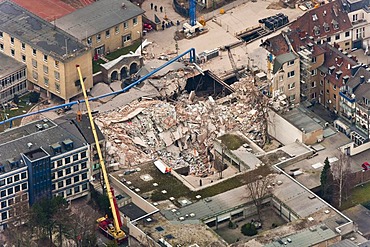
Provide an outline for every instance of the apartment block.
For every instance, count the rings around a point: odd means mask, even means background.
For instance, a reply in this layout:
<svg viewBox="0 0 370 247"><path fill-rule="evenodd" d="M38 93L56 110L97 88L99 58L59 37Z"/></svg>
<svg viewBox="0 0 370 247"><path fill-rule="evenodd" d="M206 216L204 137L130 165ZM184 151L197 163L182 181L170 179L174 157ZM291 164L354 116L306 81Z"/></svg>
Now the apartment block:
<svg viewBox="0 0 370 247"><path fill-rule="evenodd" d="M84 44L92 48L94 52L91 56L98 57L123 47L130 46L133 42L142 39L142 17L144 10L127 0L101 0L95 2L90 5L75 11L55 21L57 26L75 37Z"/></svg>
<svg viewBox="0 0 370 247"><path fill-rule="evenodd" d="M5 103L13 99L15 95L21 95L27 92L27 72L26 65L10 57L5 55L0 52L0 104ZM1 45L0 48L1 50Z"/></svg>
<svg viewBox="0 0 370 247"><path fill-rule="evenodd" d="M87 89L92 88L92 72L91 53L90 49L75 38L62 30L31 13L25 9L8 0L6 0L0 3L0 52L26 65L27 69L26 75L29 82L28 89L38 91L44 94L49 98L56 98L61 99L67 102L74 96L81 94L81 88L78 82L78 74L76 68L76 64L80 65L82 73L85 78L85 84Z"/></svg>

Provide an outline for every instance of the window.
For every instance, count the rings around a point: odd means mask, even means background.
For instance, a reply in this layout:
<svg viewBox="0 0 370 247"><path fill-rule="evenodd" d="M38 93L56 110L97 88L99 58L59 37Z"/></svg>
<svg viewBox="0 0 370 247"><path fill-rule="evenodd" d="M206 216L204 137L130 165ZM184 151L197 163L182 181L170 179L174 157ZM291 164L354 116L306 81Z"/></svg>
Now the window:
<svg viewBox="0 0 370 247"><path fill-rule="evenodd" d="M323 90L320 90L320 95L323 95Z"/></svg>
<svg viewBox="0 0 370 247"><path fill-rule="evenodd" d="M72 194L72 189L67 189L66 192L66 196L68 196Z"/></svg>
<svg viewBox="0 0 370 247"><path fill-rule="evenodd" d="M0 32L0 39L3 39L3 32Z"/></svg>
<svg viewBox="0 0 370 247"><path fill-rule="evenodd" d="M345 32L345 37L349 37L350 36L350 32L348 31Z"/></svg>
<svg viewBox="0 0 370 247"><path fill-rule="evenodd" d="M8 204L9 206L13 204L14 203L14 199L12 198L8 200Z"/></svg>
<svg viewBox="0 0 370 247"><path fill-rule="evenodd" d="M345 42L345 46L349 46L350 44L350 42Z"/></svg>
<svg viewBox="0 0 370 247"><path fill-rule="evenodd" d="M70 167L66 169L66 175L70 174L71 172L71 168Z"/></svg>
<svg viewBox="0 0 370 247"><path fill-rule="evenodd" d="M59 83L55 83L55 88L56 92L60 93L60 84Z"/></svg>
<svg viewBox="0 0 370 247"><path fill-rule="evenodd" d="M36 71L32 71L32 76L35 81L39 80L38 79L38 73Z"/></svg>
<svg viewBox="0 0 370 247"><path fill-rule="evenodd" d="M82 152L81 153L80 156L81 154L81 159L86 158L86 151Z"/></svg>
<svg viewBox="0 0 370 247"><path fill-rule="evenodd" d="M52 172L51 177L52 180L55 179L55 173L53 173Z"/></svg>
<svg viewBox="0 0 370 247"><path fill-rule="evenodd" d="M23 172L21 175L21 179L25 179L26 177L26 172Z"/></svg>
<svg viewBox="0 0 370 247"><path fill-rule="evenodd" d="M328 43L331 42L331 37L327 37L327 41Z"/></svg>
<svg viewBox="0 0 370 247"><path fill-rule="evenodd" d="M59 72L55 71L54 70L54 75L55 79L59 81L60 77L60 76Z"/></svg>
<svg viewBox="0 0 370 247"><path fill-rule="evenodd" d="M86 183L82 185L82 190L87 190L87 183Z"/></svg>
<svg viewBox="0 0 370 247"><path fill-rule="evenodd" d="M284 77L285 76L281 75L279 77L279 81L283 81Z"/></svg>
<svg viewBox="0 0 370 247"><path fill-rule="evenodd" d="M1 208L6 208L7 206L7 201L3 201L2 203L1 201Z"/></svg>
<svg viewBox="0 0 370 247"><path fill-rule="evenodd" d="M49 79L46 77L44 77L44 85L47 87L49 87Z"/></svg>
<svg viewBox="0 0 370 247"><path fill-rule="evenodd" d="M76 155L73 155L73 161L77 161L78 159L78 154L74 154Z"/></svg>
<svg viewBox="0 0 370 247"><path fill-rule="evenodd" d="M86 162L82 162L84 163L81 163L81 169L85 169L87 167L87 163Z"/></svg>
<svg viewBox="0 0 370 247"><path fill-rule="evenodd" d="M48 74L48 66L44 65L43 66L43 70L45 74Z"/></svg>
<svg viewBox="0 0 370 247"><path fill-rule="evenodd" d="M107 39L108 38L110 37L110 30L106 30L105 34Z"/></svg>
<svg viewBox="0 0 370 247"><path fill-rule="evenodd" d="M295 100L295 94L289 96L289 100L290 102L294 102Z"/></svg>
<svg viewBox="0 0 370 247"><path fill-rule="evenodd" d="M48 56L44 54L43 58L44 62L47 62L48 60Z"/></svg>
<svg viewBox="0 0 370 247"><path fill-rule="evenodd" d="M74 189L74 193L76 193L80 192L80 187L78 186L77 185Z"/></svg>
<svg viewBox="0 0 370 247"><path fill-rule="evenodd" d="M8 191L8 195L12 195L14 193L13 188L9 188Z"/></svg>
<svg viewBox="0 0 370 247"><path fill-rule="evenodd" d="M90 47L92 44L92 37L88 37L87 39L87 43Z"/></svg>
<svg viewBox="0 0 370 247"><path fill-rule="evenodd" d="M127 42L131 40L131 35L127 35L123 37L123 42Z"/></svg>
<svg viewBox="0 0 370 247"><path fill-rule="evenodd" d="M58 160L57 163L58 168L59 167L63 165L62 160Z"/></svg>
<svg viewBox="0 0 370 247"><path fill-rule="evenodd" d="M6 191L4 190L0 192L0 196L3 197L7 196L6 195Z"/></svg>
<svg viewBox="0 0 370 247"><path fill-rule="evenodd" d="M25 43L22 43L21 46L22 50L25 50L25 45L26 47Z"/></svg>
<svg viewBox="0 0 370 247"><path fill-rule="evenodd" d="M71 178L70 178L66 180L66 185L70 185L72 183Z"/></svg>
<svg viewBox="0 0 370 247"><path fill-rule="evenodd" d="M12 177L8 177L10 178L7 178L7 184L11 184L13 180Z"/></svg>
<svg viewBox="0 0 370 247"><path fill-rule="evenodd" d="M314 88L316 87L316 81L314 81L311 83L311 87Z"/></svg>
<svg viewBox="0 0 370 247"><path fill-rule="evenodd" d="M11 45L14 45L14 37L10 37L10 41Z"/></svg>
<svg viewBox="0 0 370 247"><path fill-rule="evenodd" d="M292 83L288 85L288 89L290 90L295 88L295 83Z"/></svg>
<svg viewBox="0 0 370 247"><path fill-rule="evenodd" d="M1 179L3 180L0 180L0 186L4 186L5 184L5 179Z"/></svg>
<svg viewBox="0 0 370 247"><path fill-rule="evenodd" d="M338 35L335 35L335 39L338 40L340 39L340 34L336 34Z"/></svg>
<svg viewBox="0 0 370 247"><path fill-rule="evenodd" d="M336 85L333 85L333 89L336 90Z"/></svg>
<svg viewBox="0 0 370 247"><path fill-rule="evenodd" d="M15 54L15 50L13 49L11 49L11 54L14 58Z"/></svg>
<svg viewBox="0 0 370 247"><path fill-rule="evenodd" d="M22 186L22 190L27 190L27 183L23 183Z"/></svg>
<svg viewBox="0 0 370 247"><path fill-rule="evenodd" d="M20 180L20 178L19 174L16 174L14 177L14 181L16 182Z"/></svg>
<svg viewBox="0 0 370 247"><path fill-rule="evenodd" d="M62 171L58 171L58 178L63 177L63 171L61 170Z"/></svg>
<svg viewBox="0 0 370 247"><path fill-rule="evenodd" d="M311 75L313 76L317 75L317 69L315 69L311 71Z"/></svg>
<svg viewBox="0 0 370 247"><path fill-rule="evenodd" d="M37 51L35 50L37 49L33 49L33 56L36 56Z"/></svg>
<svg viewBox="0 0 370 247"><path fill-rule="evenodd" d="M3 212L1 215L2 220L6 220L8 217L8 216L7 212Z"/></svg>
<svg viewBox="0 0 370 247"><path fill-rule="evenodd" d="M336 99L336 94L333 94L333 98Z"/></svg>
<svg viewBox="0 0 370 247"><path fill-rule="evenodd" d="M70 157L66 157L65 160L65 164L69 164L71 161Z"/></svg>
<svg viewBox="0 0 370 247"><path fill-rule="evenodd" d="M75 165L73 168L73 171L76 172L79 170L79 165Z"/></svg>
<svg viewBox="0 0 370 247"><path fill-rule="evenodd" d="M82 176L82 180L87 179L87 173L83 173L85 174L82 174L81 178Z"/></svg>
<svg viewBox="0 0 370 247"><path fill-rule="evenodd" d="M135 27L138 23L138 20L136 16L134 19L133 17L133 24Z"/></svg>
<svg viewBox="0 0 370 247"><path fill-rule="evenodd" d="M287 63L287 66L291 66L294 65L294 60L290 61Z"/></svg>
<svg viewBox="0 0 370 247"><path fill-rule="evenodd" d="M32 66L35 68L37 68L37 61L34 59L32 59Z"/></svg>
<svg viewBox="0 0 370 247"><path fill-rule="evenodd" d="M4 50L4 46L1 42L0 44L0 50L3 51Z"/></svg>
<svg viewBox="0 0 370 247"><path fill-rule="evenodd" d="M311 94L311 99L315 99L316 97L316 92L315 92Z"/></svg>
<svg viewBox="0 0 370 247"><path fill-rule="evenodd" d="M97 42L100 42L101 40L101 34L97 34L96 37Z"/></svg>
<svg viewBox="0 0 370 247"><path fill-rule="evenodd" d="M287 77L288 75L288 78L294 77L295 73L295 71L292 71L288 72Z"/></svg>
<svg viewBox="0 0 370 247"><path fill-rule="evenodd" d="M56 185L54 184L52 184L52 190L55 190L56 189Z"/></svg>
<svg viewBox="0 0 370 247"><path fill-rule="evenodd" d="M26 62L26 55L22 54L22 62Z"/></svg>
<svg viewBox="0 0 370 247"><path fill-rule="evenodd" d="M16 185L18 186L15 186L15 193L19 192L20 190L20 185Z"/></svg>
<svg viewBox="0 0 370 247"><path fill-rule="evenodd" d="M358 15L356 14L355 13L352 17L353 22L357 21L358 19Z"/></svg>
<svg viewBox="0 0 370 247"><path fill-rule="evenodd" d="M54 64L55 68L59 68L59 61L56 61L55 59Z"/></svg>
<svg viewBox="0 0 370 247"><path fill-rule="evenodd" d="M316 63L317 62L317 58L316 57L312 57L311 61L312 63Z"/></svg>
<svg viewBox="0 0 370 247"><path fill-rule="evenodd" d="M62 188L64 185L63 181L59 181L61 182L58 182L58 188Z"/></svg>
<svg viewBox="0 0 370 247"><path fill-rule="evenodd" d="M119 32L119 26L116 26L115 29L115 33L118 34Z"/></svg>
<svg viewBox="0 0 370 247"><path fill-rule="evenodd" d="M326 93L329 94L329 89L328 90L327 88Z"/></svg>
<svg viewBox="0 0 370 247"><path fill-rule="evenodd" d="M79 176L75 176L74 179L74 183L77 183L79 180L80 179Z"/></svg>
<svg viewBox="0 0 370 247"><path fill-rule="evenodd" d="M124 29L128 29L128 22L125 22L123 23Z"/></svg>

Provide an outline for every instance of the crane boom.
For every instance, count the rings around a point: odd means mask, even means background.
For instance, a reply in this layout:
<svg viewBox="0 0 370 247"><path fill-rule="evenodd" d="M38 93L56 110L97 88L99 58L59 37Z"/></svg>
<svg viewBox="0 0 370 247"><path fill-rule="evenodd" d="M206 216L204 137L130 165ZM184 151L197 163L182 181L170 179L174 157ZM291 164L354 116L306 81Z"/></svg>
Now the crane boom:
<svg viewBox="0 0 370 247"><path fill-rule="evenodd" d="M232 66L232 68L236 77L237 80L241 79L240 78L240 77L235 61L232 54L231 49L229 46L227 46L225 47L228 52L229 59Z"/></svg>
<svg viewBox="0 0 370 247"><path fill-rule="evenodd" d="M102 172L103 172L103 176L108 196L109 201L113 216L114 231L112 233L111 231L112 237L116 240L125 238L125 233L121 230L120 225L120 221L117 216L118 214L116 206L114 202L113 194L111 188L108 178L108 176L105 165L100 146L98 137L92 115L90 106L83 79L79 65L76 65L83 94L90 123L97 151Z"/></svg>

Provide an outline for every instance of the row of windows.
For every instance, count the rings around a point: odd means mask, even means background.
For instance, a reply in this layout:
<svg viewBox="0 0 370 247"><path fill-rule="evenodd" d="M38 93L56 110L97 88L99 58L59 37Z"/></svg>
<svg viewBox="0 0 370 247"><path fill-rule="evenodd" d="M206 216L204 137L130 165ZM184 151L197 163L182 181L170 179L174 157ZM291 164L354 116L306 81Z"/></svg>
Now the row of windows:
<svg viewBox="0 0 370 247"><path fill-rule="evenodd" d="M63 197L67 197L80 192L86 191L88 188L88 184L87 183L71 188L70 188L64 191L59 192L57 195L58 196Z"/></svg>
<svg viewBox="0 0 370 247"><path fill-rule="evenodd" d="M26 85L26 80L24 80L24 81L7 89L2 91L0 95L0 103L3 102L7 101L13 98L14 98L14 94L21 94L27 91Z"/></svg>
<svg viewBox="0 0 370 247"><path fill-rule="evenodd" d="M15 203L19 203L21 200L21 198L23 202L24 201L28 200L28 194L26 193L22 194L21 196L17 196L13 198L11 198L7 200L2 201L0 204L0 208L3 209L14 204L14 202L15 200Z"/></svg>
<svg viewBox="0 0 370 247"><path fill-rule="evenodd" d="M27 177L27 173L25 172L20 173L22 174L16 174L5 179L0 179L0 187L7 185L9 185L13 183L14 182L20 181L22 179L26 179Z"/></svg>
<svg viewBox="0 0 370 247"><path fill-rule="evenodd" d="M13 83L23 79L26 77L26 71L27 70L23 69L10 75L2 79L0 79L0 85L3 87L10 85Z"/></svg>
<svg viewBox="0 0 370 247"><path fill-rule="evenodd" d="M78 154L74 154L71 160L71 157L66 157L63 159L58 160L53 162L52 165L52 169L56 168L57 167L61 167L61 166L69 164L72 160L73 162L86 158L87 156L87 155L86 151L84 151ZM85 165L86 167L86 162ZM84 169L83 167L82 169Z"/></svg>
<svg viewBox="0 0 370 247"><path fill-rule="evenodd" d="M82 173L84 174L77 175L72 178L72 177L65 180L59 181L57 184L57 186L54 182L52 185L52 190L59 189L66 187L72 184L72 183L74 184L87 179L87 173Z"/></svg>
<svg viewBox="0 0 370 247"><path fill-rule="evenodd" d="M0 198L3 198L18 192L22 190L26 190L28 187L27 182L25 183L23 183L7 189L0 191Z"/></svg>
<svg viewBox="0 0 370 247"><path fill-rule="evenodd" d="M43 61L47 63L48 61L48 55L44 54L43 55ZM10 37L10 43L13 47L15 41L14 37ZM26 44L22 42L21 45L22 52L23 50L24 52L26 48ZM54 66L57 68L59 68L59 61L54 60ZM33 56L36 56L37 54L37 50L33 48L32 51ZM15 50L13 49L11 49L11 55L14 56L15 56ZM4 46L2 42L0 45L0 50L2 50L3 52ZM4 39L3 38L3 32L0 32L0 40ZM26 55L23 55L22 54L22 59L24 63L26 61L25 56ZM23 57L24 56L24 60Z"/></svg>
<svg viewBox="0 0 370 247"><path fill-rule="evenodd" d="M109 29L105 31L105 37L106 39L110 38L111 34L111 29ZM120 32L120 27L118 24L114 29L115 34L119 34ZM101 38L102 34L100 33L98 34L96 34L96 40L97 42L101 42ZM124 30L127 30L129 28L129 24L128 22L124 22L123 25ZM138 20L136 16L134 19L133 17L133 26L136 26L138 24ZM92 37L88 37L87 39L87 43L88 45L92 45Z"/></svg>
<svg viewBox="0 0 370 247"><path fill-rule="evenodd" d="M87 166L86 162L83 162L83 163L72 166L65 169L60 170L57 172L53 172L52 175L52 179L61 178L68 175L79 171L87 168Z"/></svg>

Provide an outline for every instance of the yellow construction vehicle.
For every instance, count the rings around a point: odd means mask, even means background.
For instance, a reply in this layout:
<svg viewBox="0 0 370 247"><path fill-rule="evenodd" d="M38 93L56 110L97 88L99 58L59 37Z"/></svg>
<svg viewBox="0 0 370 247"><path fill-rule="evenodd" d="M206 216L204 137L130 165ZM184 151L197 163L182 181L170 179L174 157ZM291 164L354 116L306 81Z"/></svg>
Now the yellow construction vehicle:
<svg viewBox="0 0 370 247"><path fill-rule="evenodd" d="M85 102L89 120L94 138L95 143L104 180L113 217L113 220L109 219L108 216L102 217L97 220L98 226L101 231L108 237L112 239L117 243L121 243L128 237L121 228L122 227L122 223L116 199L114 196L114 192L110 185L107 172L105 167L105 163L102 154L99 142L98 137L92 115L83 79L79 65L76 65Z"/></svg>

